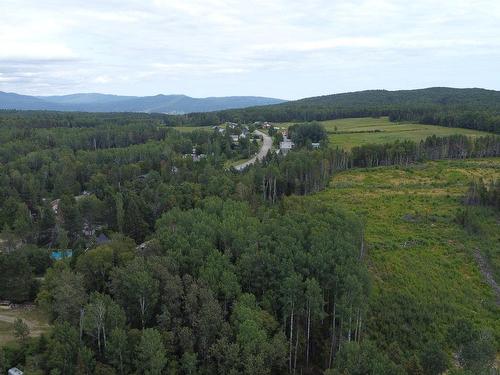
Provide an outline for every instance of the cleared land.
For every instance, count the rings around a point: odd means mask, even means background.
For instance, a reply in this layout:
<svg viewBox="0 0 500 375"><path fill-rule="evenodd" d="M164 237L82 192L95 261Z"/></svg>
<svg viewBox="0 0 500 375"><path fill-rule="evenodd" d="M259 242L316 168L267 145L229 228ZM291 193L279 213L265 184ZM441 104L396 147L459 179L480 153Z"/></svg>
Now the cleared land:
<svg viewBox="0 0 500 375"><path fill-rule="evenodd" d="M27 309L16 309L0 308L0 346L15 340L14 331L14 323L17 318L23 319L28 325L30 329L30 337L36 337L43 333L48 331L50 327L45 316L39 308Z"/></svg>
<svg viewBox="0 0 500 375"><path fill-rule="evenodd" d="M405 349L424 344L431 339L444 339L447 327L460 318L468 319L492 330L498 340L500 336L500 309L496 302L495 293L475 255L478 251L487 262L496 282L500 281L500 217L487 207L473 208L481 219L477 234L468 232L455 222L457 211L463 207L462 198L472 177L481 177L487 180L500 177L500 158L457 161L440 161L405 167L387 167L346 171L335 176L327 190L312 197L328 205L340 206L359 215L366 224L365 238L368 259L374 286L370 304L371 318L368 324L369 334L379 342L389 343L393 340Z"/></svg>
<svg viewBox="0 0 500 375"><path fill-rule="evenodd" d="M355 146L372 143L386 143L393 142L397 140L406 140L419 141L431 135L443 136L455 134L462 134L470 136L479 136L489 134L487 133L473 130L411 123L398 123L390 122L386 116L381 118L352 118L319 122L324 125L328 133L330 143L334 146L338 146L346 149L350 149ZM288 127L293 123L284 123L278 125Z"/></svg>
<svg viewBox="0 0 500 375"><path fill-rule="evenodd" d="M180 132L192 132L198 130L205 130L212 131L212 127L210 126L177 126L173 127L170 127Z"/></svg>

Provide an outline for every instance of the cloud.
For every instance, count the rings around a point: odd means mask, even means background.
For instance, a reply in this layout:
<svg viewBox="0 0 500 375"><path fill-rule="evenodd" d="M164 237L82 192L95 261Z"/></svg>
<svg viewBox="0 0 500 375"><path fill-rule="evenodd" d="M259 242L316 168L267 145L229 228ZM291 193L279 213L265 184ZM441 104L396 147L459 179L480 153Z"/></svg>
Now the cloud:
<svg viewBox="0 0 500 375"><path fill-rule="evenodd" d="M0 8L0 90L42 94L82 91L102 91L126 94L147 94L177 92L203 96L237 94L273 95L284 97L294 97L360 88L391 87L408 87L409 81L404 72L412 74L411 84L421 82L420 86L440 81L453 83L458 86L471 82L500 89L500 79L494 66L500 56L500 3L495 0L421 0L414 2L403 0L272 0L110 0L106 1L90 0L2 0Z"/></svg>
<svg viewBox="0 0 500 375"><path fill-rule="evenodd" d="M99 76L98 76L92 80L96 83L101 84L106 84L112 82L112 78L106 75L101 75Z"/></svg>

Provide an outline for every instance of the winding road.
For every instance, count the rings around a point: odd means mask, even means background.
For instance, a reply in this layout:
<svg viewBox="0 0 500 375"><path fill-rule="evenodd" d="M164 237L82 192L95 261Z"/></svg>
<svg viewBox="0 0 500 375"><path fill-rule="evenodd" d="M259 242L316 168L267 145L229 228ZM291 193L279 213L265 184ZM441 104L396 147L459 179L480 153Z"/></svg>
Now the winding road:
<svg viewBox="0 0 500 375"><path fill-rule="evenodd" d="M272 138L268 135L258 130L255 130L255 134L262 136L263 140L262 146L256 155L250 159L233 167L238 171L242 171L249 166L253 164L257 161L264 159L267 154L272 146L273 142Z"/></svg>

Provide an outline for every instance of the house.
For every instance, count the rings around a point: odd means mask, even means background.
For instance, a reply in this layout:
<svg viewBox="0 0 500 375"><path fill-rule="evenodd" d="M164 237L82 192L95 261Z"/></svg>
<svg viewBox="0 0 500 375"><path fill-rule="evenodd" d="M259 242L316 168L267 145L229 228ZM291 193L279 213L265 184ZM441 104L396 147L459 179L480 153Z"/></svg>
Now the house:
<svg viewBox="0 0 500 375"><path fill-rule="evenodd" d="M8 370L8 375L23 375L23 371L19 370L19 369L15 367Z"/></svg>
<svg viewBox="0 0 500 375"><path fill-rule="evenodd" d="M234 129L238 127L239 125L239 124L232 122L228 122L227 125L230 129Z"/></svg>
<svg viewBox="0 0 500 375"><path fill-rule="evenodd" d="M280 143L280 152L284 155L286 155L294 146L294 142L286 137L284 137L282 141Z"/></svg>
<svg viewBox="0 0 500 375"><path fill-rule="evenodd" d="M111 240L103 233L101 233L96 239L96 245L103 245L110 242Z"/></svg>
<svg viewBox="0 0 500 375"><path fill-rule="evenodd" d="M216 125L217 126L213 126L212 128L213 130L218 132L220 133L224 133L225 131L225 129L221 127Z"/></svg>
<svg viewBox="0 0 500 375"><path fill-rule="evenodd" d="M206 156L205 154L199 154L198 156L196 148L194 148L193 147L191 156L193 161L194 162L198 162L207 157Z"/></svg>
<svg viewBox="0 0 500 375"><path fill-rule="evenodd" d="M61 260L63 259L72 257L73 253L71 249L67 249L63 250L56 250L51 252L50 258L53 260Z"/></svg>
<svg viewBox="0 0 500 375"><path fill-rule="evenodd" d="M312 148L317 149L320 147L320 143L318 142L313 142L312 144L311 142Z"/></svg>
<svg viewBox="0 0 500 375"><path fill-rule="evenodd" d="M230 137L232 142L234 143L238 143L239 139L239 136L237 135L231 135Z"/></svg>

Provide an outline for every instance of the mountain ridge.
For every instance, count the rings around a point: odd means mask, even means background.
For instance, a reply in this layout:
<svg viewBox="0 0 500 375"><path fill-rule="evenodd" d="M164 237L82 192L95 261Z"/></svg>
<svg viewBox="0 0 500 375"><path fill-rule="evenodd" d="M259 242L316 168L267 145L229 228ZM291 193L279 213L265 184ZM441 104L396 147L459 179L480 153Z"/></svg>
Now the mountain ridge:
<svg viewBox="0 0 500 375"><path fill-rule="evenodd" d="M78 93L66 95L44 96L32 96L0 91L0 109L25 110L79 111L86 112L135 112L181 114L196 112L207 112L283 103L284 100L280 99L256 96L237 96L217 97L195 98L180 94L172 95L159 94L152 96L125 96L95 93Z"/></svg>

